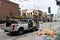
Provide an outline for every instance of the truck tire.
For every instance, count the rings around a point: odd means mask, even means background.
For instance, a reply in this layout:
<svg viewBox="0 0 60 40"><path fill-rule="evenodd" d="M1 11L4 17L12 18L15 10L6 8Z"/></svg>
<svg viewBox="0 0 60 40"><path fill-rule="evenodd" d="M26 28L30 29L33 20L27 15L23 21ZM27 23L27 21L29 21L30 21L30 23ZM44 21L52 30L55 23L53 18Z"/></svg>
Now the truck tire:
<svg viewBox="0 0 60 40"><path fill-rule="evenodd" d="M18 33L19 35L23 35L24 33L24 29L20 28L18 31Z"/></svg>

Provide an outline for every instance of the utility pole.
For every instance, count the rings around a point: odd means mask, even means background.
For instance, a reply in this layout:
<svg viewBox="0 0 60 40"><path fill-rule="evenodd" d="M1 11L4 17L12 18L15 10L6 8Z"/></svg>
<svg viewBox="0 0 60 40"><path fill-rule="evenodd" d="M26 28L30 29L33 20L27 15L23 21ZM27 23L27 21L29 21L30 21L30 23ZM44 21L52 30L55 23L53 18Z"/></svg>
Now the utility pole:
<svg viewBox="0 0 60 40"><path fill-rule="evenodd" d="M51 27L51 15L50 17L51 13L51 7L48 7L49 19L50 25L50 29Z"/></svg>

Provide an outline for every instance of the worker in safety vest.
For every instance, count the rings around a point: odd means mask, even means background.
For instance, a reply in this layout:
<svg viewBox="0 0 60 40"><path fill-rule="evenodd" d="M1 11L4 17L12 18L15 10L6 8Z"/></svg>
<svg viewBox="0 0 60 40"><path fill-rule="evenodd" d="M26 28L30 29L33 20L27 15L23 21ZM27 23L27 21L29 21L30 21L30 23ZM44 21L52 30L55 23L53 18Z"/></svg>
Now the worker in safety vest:
<svg viewBox="0 0 60 40"><path fill-rule="evenodd" d="M33 31L37 30L36 29L36 24L33 20L32 22L33 22L32 26L33 24Z"/></svg>
<svg viewBox="0 0 60 40"><path fill-rule="evenodd" d="M33 28L34 27L36 26L36 22L32 21Z"/></svg>

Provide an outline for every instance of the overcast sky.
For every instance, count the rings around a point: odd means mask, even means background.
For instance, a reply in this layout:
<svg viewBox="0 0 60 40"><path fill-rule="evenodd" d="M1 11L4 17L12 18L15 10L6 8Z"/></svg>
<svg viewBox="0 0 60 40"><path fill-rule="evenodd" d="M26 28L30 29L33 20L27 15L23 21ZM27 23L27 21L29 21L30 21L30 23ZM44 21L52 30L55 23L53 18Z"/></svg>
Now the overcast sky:
<svg viewBox="0 0 60 40"><path fill-rule="evenodd" d="M25 0L25 1L22 0L20 2L19 0L9 0L18 3L22 9L39 9L42 10L43 12L47 12L48 13L48 7L51 7L51 13L56 14L57 13L58 6L56 5L56 1L55 0ZM22 1L23 1L23 2Z"/></svg>

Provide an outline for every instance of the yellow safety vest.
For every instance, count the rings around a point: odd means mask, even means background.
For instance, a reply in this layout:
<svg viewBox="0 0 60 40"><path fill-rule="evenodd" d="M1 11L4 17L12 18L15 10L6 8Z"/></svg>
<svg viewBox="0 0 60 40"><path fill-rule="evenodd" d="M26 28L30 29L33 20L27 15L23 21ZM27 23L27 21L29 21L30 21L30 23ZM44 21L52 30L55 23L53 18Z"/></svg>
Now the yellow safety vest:
<svg viewBox="0 0 60 40"><path fill-rule="evenodd" d="M36 25L33 21L33 27L37 26Z"/></svg>

